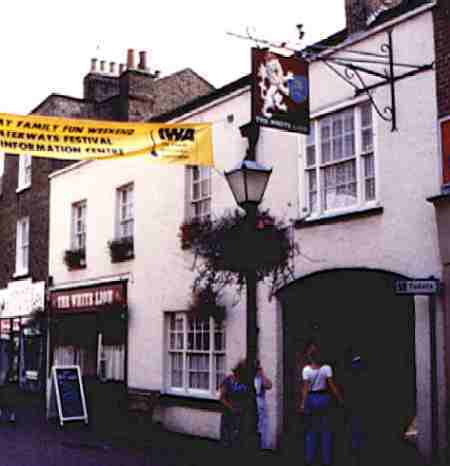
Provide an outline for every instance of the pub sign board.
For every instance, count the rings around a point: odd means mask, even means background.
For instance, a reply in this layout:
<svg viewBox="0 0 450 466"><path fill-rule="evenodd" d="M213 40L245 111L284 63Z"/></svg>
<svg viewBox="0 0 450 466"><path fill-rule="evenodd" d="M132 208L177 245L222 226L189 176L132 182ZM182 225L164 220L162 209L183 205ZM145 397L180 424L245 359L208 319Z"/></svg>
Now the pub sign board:
<svg viewBox="0 0 450 466"><path fill-rule="evenodd" d="M252 120L259 125L297 133L309 134L310 129L309 114L309 87L308 64L303 58L295 55L288 57L272 52L268 49L252 48Z"/></svg>
<svg viewBox="0 0 450 466"><path fill-rule="evenodd" d="M54 391L56 397L56 401L60 425L63 426L64 422L69 421L83 420L87 425L88 421L88 417L85 397L81 375L80 367L76 365L67 365L65 366L53 366L52 371L52 379Z"/></svg>
<svg viewBox="0 0 450 466"><path fill-rule="evenodd" d="M61 314L86 312L90 312L103 309L103 308L116 305L121 306L126 305L126 287L125 283L115 283L111 284L90 287L86 287L64 290L51 291L51 306L53 314Z"/></svg>

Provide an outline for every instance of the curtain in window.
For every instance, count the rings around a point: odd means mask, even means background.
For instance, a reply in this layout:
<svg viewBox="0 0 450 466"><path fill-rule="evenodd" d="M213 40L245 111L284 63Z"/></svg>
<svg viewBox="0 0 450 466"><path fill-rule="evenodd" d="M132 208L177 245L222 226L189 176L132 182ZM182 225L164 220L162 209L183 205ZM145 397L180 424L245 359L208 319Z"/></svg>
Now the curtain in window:
<svg viewBox="0 0 450 466"><path fill-rule="evenodd" d="M104 363L103 376L106 380L115 381L124 381L125 355L125 349L124 345L110 345L102 347L102 365Z"/></svg>

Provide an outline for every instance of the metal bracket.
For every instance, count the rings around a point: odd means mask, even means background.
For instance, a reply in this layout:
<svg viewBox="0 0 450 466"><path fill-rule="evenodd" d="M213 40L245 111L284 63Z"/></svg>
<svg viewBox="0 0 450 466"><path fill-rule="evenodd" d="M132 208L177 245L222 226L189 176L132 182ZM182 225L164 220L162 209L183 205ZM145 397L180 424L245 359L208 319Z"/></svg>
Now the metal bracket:
<svg viewBox="0 0 450 466"><path fill-rule="evenodd" d="M321 61L339 77L352 86L355 90L355 96L362 94L366 94L375 110L381 119L392 123L391 131L397 131L396 95L395 82L402 79L412 76L426 70L432 69L433 63L425 65L418 65L394 62L393 49L392 30L387 32L387 43L381 44L379 53L360 51L355 50L347 51L342 51L347 55L339 57L321 57L319 51L330 49L326 47L310 46L306 52L300 52L301 56L311 61ZM377 104L371 92L374 88L389 84L390 92L390 105L382 108ZM367 75L378 79L378 81L371 85L367 85L362 76ZM410 69L400 74L396 74L396 69ZM356 58L352 56L347 56L350 54L359 56L363 58ZM310 52L318 49L321 50L312 54ZM377 66L383 69L376 68Z"/></svg>
<svg viewBox="0 0 450 466"><path fill-rule="evenodd" d="M285 42L276 43L263 39L259 39L250 34L249 28L246 36L228 32L228 34L241 39L252 40L258 46L263 45L287 50L294 52L294 56L300 57L310 62L321 61L339 77L354 88L356 96L366 94L375 110L382 120L392 123L391 131L397 131L396 95L395 82L415 75L421 72L432 69L434 64L419 65L395 62L393 49L392 30L387 31L387 43L380 44L380 53L354 50L342 50L342 56L336 57L323 57L320 53L333 51L332 47L328 46L312 45L298 51L298 46L292 46ZM376 103L371 92L376 88L387 84L390 89L390 105L382 108ZM363 78L363 74L379 79L374 83L368 86ZM396 70L404 70L397 75Z"/></svg>

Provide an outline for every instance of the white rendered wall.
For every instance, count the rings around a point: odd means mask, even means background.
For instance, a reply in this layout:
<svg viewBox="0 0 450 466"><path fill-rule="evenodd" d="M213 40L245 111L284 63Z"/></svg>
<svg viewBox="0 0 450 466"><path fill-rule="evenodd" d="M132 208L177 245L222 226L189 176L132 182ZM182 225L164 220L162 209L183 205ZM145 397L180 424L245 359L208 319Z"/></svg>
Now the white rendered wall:
<svg viewBox="0 0 450 466"><path fill-rule="evenodd" d="M51 183L50 240L50 272L56 284L130 273L128 293L130 312L129 345L129 387L164 390L164 312L187 309L193 276L191 252L181 250L178 232L185 215L185 173L183 167L152 165L140 158L125 161L95 162L53 177ZM300 278L313 272L340 267L363 267L381 269L412 277L441 276L441 271L433 207L425 199L439 191L438 175L435 79L433 70L396 82L398 131L392 134L390 125L376 117L374 129L378 205L384 208L382 215L297 230L295 235L304 254L320 262L309 262L298 256L295 274ZM258 162L274 167L262 207L287 220L300 218L304 201L303 163L304 137L262 127L257 152ZM186 117L186 121L214 122L214 153L216 168L212 181L214 213L235 208L235 202L221 173L237 164L244 156L247 145L237 128L250 121L250 95L248 90ZM282 431L283 407L283 368L282 311L276 298L269 299L268 286L260 285L259 292L260 357L268 375L274 382L274 388L267 394L272 443L274 448ZM135 260L111 265L106 242L114 236L115 188L131 181L135 182ZM396 60L424 64L434 61L431 14L427 13L395 27L393 34ZM311 109L314 114L340 105L353 97L353 90L320 63L311 64ZM70 204L83 199L88 199L87 269L70 273L62 262L62 252L70 246ZM172 430L217 438L219 434L219 414L185 408L159 408L156 414ZM426 347L429 333L422 305L416 311L417 373L419 428L423 433L429 424L429 386L426 377ZM245 353L245 293L237 304L227 314L227 369L231 368ZM356 45L354 49L378 52L386 34L379 34ZM374 97L381 108L389 104L388 88L377 89ZM425 436L420 440L422 449L426 451L429 440ZM230 303L237 301L230 291L226 299ZM233 114L235 119L230 123L226 116Z"/></svg>

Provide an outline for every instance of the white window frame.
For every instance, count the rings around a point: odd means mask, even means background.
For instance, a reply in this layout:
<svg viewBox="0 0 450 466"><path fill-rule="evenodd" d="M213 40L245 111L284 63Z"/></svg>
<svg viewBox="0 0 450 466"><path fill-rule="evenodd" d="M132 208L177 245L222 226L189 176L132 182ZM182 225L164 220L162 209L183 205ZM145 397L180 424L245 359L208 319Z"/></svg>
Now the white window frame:
<svg viewBox="0 0 450 466"><path fill-rule="evenodd" d="M200 166L191 166L189 170L190 187L189 185L190 193L189 207L190 214L189 216L191 220L208 220L211 216L212 171L210 167Z"/></svg>
<svg viewBox="0 0 450 466"><path fill-rule="evenodd" d="M167 312L165 316L165 358L166 362L165 367L165 392L174 395L213 399L218 399L219 395L219 388L221 381L226 377L226 329L224 321L217 327L212 317L209 318L209 330L208 334L209 342L209 350L204 350L192 348L188 348L188 336L189 330L188 326L190 317L188 312ZM189 387L190 373L195 371L189 370L188 361L190 355L199 355L208 356L209 363L208 378L208 388L193 388ZM177 353L181 359L181 383L176 385L172 385L172 361ZM220 332L223 347L216 350L214 346L216 332ZM172 318L182 324L182 329L171 327ZM220 368L217 362L220 358L221 361ZM193 338L195 341L195 332Z"/></svg>
<svg viewBox="0 0 450 466"><path fill-rule="evenodd" d="M30 221L28 216L20 218L17 222L16 237L16 265L15 276L25 275L29 273L30 231Z"/></svg>
<svg viewBox="0 0 450 466"><path fill-rule="evenodd" d="M375 148L375 126L373 109L369 101L362 101L311 121L311 134L305 138L303 171L304 193L303 211L308 213L308 218L311 219L370 208L378 205L378 193ZM323 162L321 124L325 119L331 120L331 126L334 120L348 111L353 111L353 137L354 155L350 151L341 158L328 160ZM324 173L327 168L347 163L347 166L350 161L354 161L356 192L355 202L347 205L325 207ZM371 144L363 149L363 132L371 130ZM369 116L366 127L362 125L362 114L363 108ZM350 138L351 131L347 134Z"/></svg>
<svg viewBox="0 0 450 466"><path fill-rule="evenodd" d="M82 250L86 251L86 242L87 228L86 224L87 214L87 200L83 200L72 204L71 209L72 224L71 227L71 250Z"/></svg>
<svg viewBox="0 0 450 466"><path fill-rule="evenodd" d="M115 235L117 239L128 238L134 238L134 225L135 221L134 214L134 183L129 183L116 189L116 231ZM125 234L126 229L131 230L131 233ZM126 192L126 198L125 203L123 196Z"/></svg>
<svg viewBox="0 0 450 466"><path fill-rule="evenodd" d="M19 160L18 161L18 182L17 191L21 191L30 187L31 186L32 170L32 156L29 154L23 154L18 156Z"/></svg>

